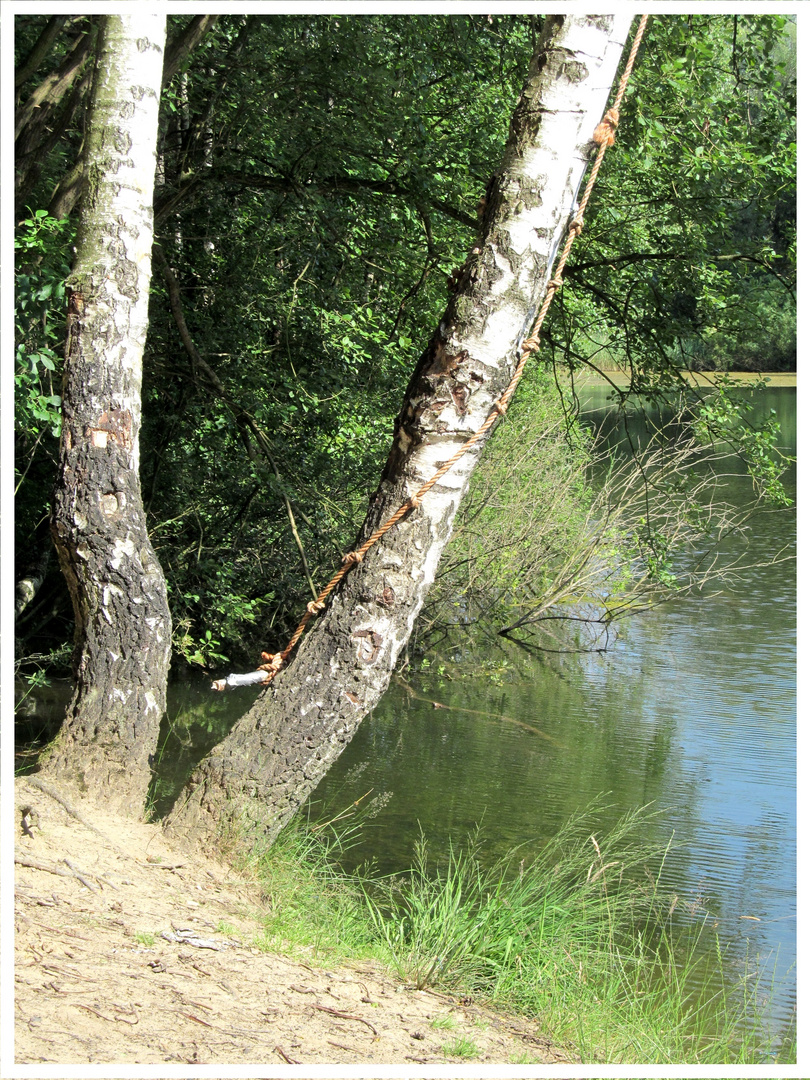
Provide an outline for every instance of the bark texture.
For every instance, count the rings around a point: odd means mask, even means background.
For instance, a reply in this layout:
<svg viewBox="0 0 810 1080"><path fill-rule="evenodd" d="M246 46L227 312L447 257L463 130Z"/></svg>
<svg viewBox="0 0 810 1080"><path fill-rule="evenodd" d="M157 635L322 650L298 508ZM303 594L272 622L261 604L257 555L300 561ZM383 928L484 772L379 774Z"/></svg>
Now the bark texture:
<svg viewBox="0 0 810 1080"><path fill-rule="evenodd" d="M515 370L520 343L530 330L589 155L592 132L601 119L631 20L629 16L548 16L511 127L501 169L489 182L480 239L465 262L456 292L417 367L407 391L383 477L369 509L357 546L387 520L484 421ZM225 829L235 839L246 829L271 842L344 749L364 717L382 696L429 588L480 449L480 444L431 490L420 507L395 526L344 579L327 610L299 646L298 653L230 733L199 765L165 823L168 831L205 844Z"/></svg>
<svg viewBox="0 0 810 1080"><path fill-rule="evenodd" d="M170 658L171 627L164 577L147 535L138 474L142 356L146 332L153 235L152 207L159 96L162 76L165 17L149 14L104 17L100 31L99 52L87 137L87 177L74 265L70 280L60 460L52 523L55 546L70 589L76 619L75 688L63 727L49 753L43 769L129 815L141 815L150 777L148 758L156 747Z"/></svg>

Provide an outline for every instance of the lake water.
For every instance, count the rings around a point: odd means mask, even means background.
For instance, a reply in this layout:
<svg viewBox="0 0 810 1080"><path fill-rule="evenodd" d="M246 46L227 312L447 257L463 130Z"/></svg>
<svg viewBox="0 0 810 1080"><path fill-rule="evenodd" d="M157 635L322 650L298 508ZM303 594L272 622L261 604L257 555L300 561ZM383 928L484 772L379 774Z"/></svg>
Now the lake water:
<svg viewBox="0 0 810 1080"><path fill-rule="evenodd" d="M596 827L603 831L625 811L652 803L661 813L646 828L650 841L673 840L662 879L683 918L711 918L735 961L754 956L775 983L773 1022L781 1027L795 1010L796 852L795 563L755 566L778 549L795 544L795 512L761 514L755 521L745 554L752 567L716 594L677 600L623 623L616 641L607 653L529 655L515 644L499 638L482 674L447 656L411 678L409 687L395 682L312 797L311 813L330 818L370 791L364 805L377 799L360 844L346 856L354 865L372 858L383 872L411 866L414 842L422 831L436 860L445 856L449 836L458 842L480 824L486 851L492 858L520 844L539 847L569 818L602 794ZM171 686L169 716L163 732L157 778L157 810L166 810L192 765L219 740L256 694L251 689L216 696L201 682ZM775 409L790 453L796 441L795 389L777 388L758 394L757 411ZM742 501L750 498L750 482L742 475L732 478L731 496ZM608 398L591 390L585 406L604 417ZM58 690L29 702L32 718ZM795 475L787 483L795 494Z"/></svg>
<svg viewBox="0 0 810 1080"><path fill-rule="evenodd" d="M769 566L754 566L717 594L679 599L622 623L617 642L605 653L532 656L502 638L491 664L506 659L512 668L505 678L473 677L450 663L411 680L411 692L395 683L313 796L318 817L334 815L369 790L391 796L367 827L364 843L350 853L353 859L374 858L382 870L398 870L410 865L414 840L421 828L437 858L480 822L487 847L496 854L528 841L539 845L601 792L611 806L601 811L599 827L608 828L621 812L651 803L661 811L649 839L675 839L662 876L665 887L679 897L678 911L715 922L733 958L756 957L767 974L775 976L774 1022L785 1023L795 1009L796 905L796 615L795 564L791 561ZM753 521L743 560L752 565L795 543L795 512L762 513ZM778 387L758 394L756 411L776 410L786 450L794 453L796 437L795 389ZM726 498L750 500L751 484L743 474L733 478ZM589 391L582 404L603 418L608 403L606 392ZM729 560L742 541L726 545ZM786 482L795 496L795 473Z"/></svg>

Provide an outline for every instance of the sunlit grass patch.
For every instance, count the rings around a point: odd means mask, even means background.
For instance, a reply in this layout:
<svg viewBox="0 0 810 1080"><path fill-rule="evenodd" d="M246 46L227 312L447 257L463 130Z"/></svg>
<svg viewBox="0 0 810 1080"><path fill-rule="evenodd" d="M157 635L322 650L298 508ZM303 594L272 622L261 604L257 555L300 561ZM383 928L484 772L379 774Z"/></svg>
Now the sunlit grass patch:
<svg viewBox="0 0 810 1080"><path fill-rule="evenodd" d="M697 922L678 932L672 924L672 900L658 891L666 850L654 854L633 841L649 812L628 813L605 837L590 832L593 806L571 821L533 862L520 859L520 851L485 867L477 836L460 847L452 846L442 866L429 867L425 840L417 845L412 873L367 887L367 899L376 930L388 948L392 963L402 978L418 987L431 986L484 997L501 1007L536 1018L544 1035L571 1047L588 1062L773 1062L773 1042L762 1021L767 998L752 964L735 973L710 924Z"/></svg>
<svg viewBox="0 0 810 1080"><path fill-rule="evenodd" d="M393 968L407 984L418 988L437 987L533 1020L539 1033L588 1063L773 1064L795 1061L795 1037L769 1032L765 1018L774 987L763 987L756 968L725 951L708 917L678 930L673 921L674 903L659 885L667 848L655 853L635 842L649 824L649 811L626 814L605 836L592 832L596 803L571 820L533 861L519 852L487 864L478 835L450 848L439 865L431 865L424 838L416 846L412 870L394 877L344 873L337 860L355 842L358 825L345 830L299 823L283 831L273 847L253 858L268 903L256 947L278 951L302 951L330 959L375 957ZM442 1047L450 1057L469 1057L478 1052L470 1040L458 1039ZM431 1021L435 1030L452 1030L456 1020L448 1013Z"/></svg>
<svg viewBox="0 0 810 1080"><path fill-rule="evenodd" d="M477 1046L470 1040L465 1037L461 1037L451 1042L442 1046L442 1053L447 1056L470 1059L478 1056L480 1052Z"/></svg>
<svg viewBox="0 0 810 1080"><path fill-rule="evenodd" d="M331 959L378 956L381 951L371 930L360 879L344 872L339 865L339 859L356 841L361 825L343 823L340 829L333 826L314 825L298 819L282 831L269 850L254 850L249 862L263 890L265 904L262 915L262 929L254 944L263 950L294 951L302 949Z"/></svg>

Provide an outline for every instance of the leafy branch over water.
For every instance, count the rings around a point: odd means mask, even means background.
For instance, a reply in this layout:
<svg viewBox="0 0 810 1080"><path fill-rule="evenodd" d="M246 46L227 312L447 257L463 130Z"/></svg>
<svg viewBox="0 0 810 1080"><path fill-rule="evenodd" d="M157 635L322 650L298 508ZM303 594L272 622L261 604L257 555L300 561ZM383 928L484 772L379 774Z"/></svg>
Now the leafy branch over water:
<svg viewBox="0 0 810 1080"><path fill-rule="evenodd" d="M729 553L728 539L747 535L753 513L774 509L773 496L787 502L779 477L791 459L775 456L752 425L740 429L767 459L767 472L758 466L761 483L750 499L739 500L741 438L718 421L730 415L724 388L699 402L681 397L657 424L648 418L643 438L630 433L626 415L623 422L627 442L612 447L604 431L590 432L570 427L561 409L535 388L498 432L473 481L424 621L423 642L433 644L452 627L492 628L525 644L551 651L605 649L615 622L678 596L726 588L754 565ZM779 426L770 424L766 438L776 447ZM784 561L791 556L783 549L772 554L768 562ZM734 434L734 441L719 441Z"/></svg>

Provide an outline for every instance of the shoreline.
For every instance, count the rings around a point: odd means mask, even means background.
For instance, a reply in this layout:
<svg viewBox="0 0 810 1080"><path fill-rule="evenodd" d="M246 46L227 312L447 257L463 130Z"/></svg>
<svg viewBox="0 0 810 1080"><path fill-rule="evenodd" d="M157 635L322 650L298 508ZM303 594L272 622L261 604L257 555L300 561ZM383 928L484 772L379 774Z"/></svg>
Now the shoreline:
<svg viewBox="0 0 810 1080"><path fill-rule="evenodd" d="M573 1065L580 1060L572 1047L555 1044L531 1019L494 1007L486 999L408 985L379 960L346 958L314 942L283 947L264 928L275 901L253 874L170 842L156 823L126 819L88 801L73 802L50 785L40 788L32 777L15 780L16 819L29 821L29 835L18 831L15 858L16 989L15 1062L19 1065L117 1066L204 1065L310 1066L393 1065L453 1066L469 1058L475 1065Z"/></svg>
<svg viewBox="0 0 810 1080"><path fill-rule="evenodd" d="M250 856L244 864L210 858L165 837L160 824L128 819L33 776L14 781L18 831L15 857L16 1063L125 1066L173 1064L356 1065L545 1065L694 1063L794 1064L795 1033L775 1033L755 1015L760 988L754 972L728 982L724 996L693 1001L687 970L698 961L695 938L672 982L657 978L662 957L670 966L680 945L655 916L655 897L636 889L613 892L625 865L635 864L641 853L627 843L631 819L602 841L596 878L591 842L571 832L552 865L531 867L509 882L483 879L473 853L457 861L452 875L427 878L404 898L420 932L397 949L397 925L367 917L362 885L329 871L329 853L316 855L306 841ZM647 913L649 940L626 951L616 934L639 902ZM465 955L472 916L487 923L485 967L475 949ZM442 942L456 975L434 980L434 940ZM470 887L482 889L479 904L458 906L454 899Z"/></svg>
<svg viewBox="0 0 810 1080"><path fill-rule="evenodd" d="M743 384L756 382L760 380L767 380L769 387L797 387L797 372L701 372L681 371L682 376L696 386L714 386L717 378L727 376ZM625 371L620 369L602 369L600 373L592 369L575 373L576 385L589 387L614 384L620 389L626 389L629 384L629 377Z"/></svg>

